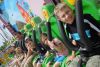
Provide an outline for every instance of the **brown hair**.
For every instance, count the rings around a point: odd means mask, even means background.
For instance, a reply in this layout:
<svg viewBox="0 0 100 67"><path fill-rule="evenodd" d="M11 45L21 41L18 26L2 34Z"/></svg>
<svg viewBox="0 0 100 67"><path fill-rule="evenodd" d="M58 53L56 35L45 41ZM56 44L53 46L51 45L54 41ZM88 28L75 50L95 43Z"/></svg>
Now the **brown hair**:
<svg viewBox="0 0 100 67"><path fill-rule="evenodd" d="M32 41L32 39L30 38L26 38L25 41L26 44L28 41Z"/></svg>
<svg viewBox="0 0 100 67"><path fill-rule="evenodd" d="M41 33L41 36L47 36L47 34L45 33Z"/></svg>
<svg viewBox="0 0 100 67"><path fill-rule="evenodd" d="M18 32L15 33L18 34L22 35L22 33L18 31Z"/></svg>

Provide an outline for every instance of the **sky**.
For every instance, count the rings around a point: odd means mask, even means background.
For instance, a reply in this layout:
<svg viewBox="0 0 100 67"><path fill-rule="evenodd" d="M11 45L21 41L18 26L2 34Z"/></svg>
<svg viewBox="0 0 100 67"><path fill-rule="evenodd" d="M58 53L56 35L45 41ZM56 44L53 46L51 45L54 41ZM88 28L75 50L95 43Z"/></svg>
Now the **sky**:
<svg viewBox="0 0 100 67"><path fill-rule="evenodd" d="M33 12L34 10L34 14L36 14L36 15L41 17L42 18L43 18L42 13L42 8L44 1L45 0L26 0L30 7Z"/></svg>
<svg viewBox="0 0 100 67"><path fill-rule="evenodd" d="M18 29L16 25L16 21L21 21L25 23L26 23L24 19L18 9L16 5L17 2L28 12L30 8L31 10L33 14L33 15L37 15L41 17L42 19L42 11L41 13L42 6L44 2L43 0L13 0L7 1L9 0L4 0L4 2L5 3L1 4L0 5L4 5L1 7L0 8L5 9L5 11L8 13L3 16L8 18L5 19L8 19L6 20L10 22L13 27L14 25L14 27L17 31ZM4 40L4 38L0 35L0 46L4 43L2 43ZM8 32L10 36L11 35L9 31L6 29L4 29L7 34ZM0 29L0 33L1 34L6 38L2 31ZM1 26L1 22L0 20L0 24Z"/></svg>
<svg viewBox="0 0 100 67"><path fill-rule="evenodd" d="M22 0L10 0L9 2L8 0L4 0L4 3L3 4L0 4L1 6L0 8L1 8L6 11L7 14L4 14L3 17L7 17L5 19L7 19L8 22L10 22L11 24L18 31L18 29L16 25L16 21L22 21L22 22L25 22L24 18L21 16L21 13L19 12L18 8L17 8L16 3L17 3L17 1L20 1L19 3L21 3ZM3 29L5 31L5 33L8 33L8 35L10 35L11 37L7 36L4 35L3 32L0 30L0 34L2 34L0 35L0 46L3 45L3 43L5 40L3 39L7 37L8 39L12 37L11 33L8 31L8 29L5 28L5 29ZM0 24L2 28L2 22L0 21ZM25 7L27 7L25 6ZM4 36L2 37L2 36ZM3 37L5 37L3 38Z"/></svg>

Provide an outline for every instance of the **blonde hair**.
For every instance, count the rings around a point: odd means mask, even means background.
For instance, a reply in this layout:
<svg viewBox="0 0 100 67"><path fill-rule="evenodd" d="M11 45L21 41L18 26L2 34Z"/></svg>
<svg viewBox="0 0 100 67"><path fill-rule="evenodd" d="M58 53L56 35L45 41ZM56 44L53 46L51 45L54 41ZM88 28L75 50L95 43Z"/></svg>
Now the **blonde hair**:
<svg viewBox="0 0 100 67"><path fill-rule="evenodd" d="M66 3L62 2L64 3L58 3L55 8L54 10L54 14L57 16L61 10L62 11L64 8L65 10L67 6L69 9L69 7Z"/></svg>
<svg viewBox="0 0 100 67"><path fill-rule="evenodd" d="M19 47L18 46L15 50L16 54L18 51L18 49L22 49Z"/></svg>

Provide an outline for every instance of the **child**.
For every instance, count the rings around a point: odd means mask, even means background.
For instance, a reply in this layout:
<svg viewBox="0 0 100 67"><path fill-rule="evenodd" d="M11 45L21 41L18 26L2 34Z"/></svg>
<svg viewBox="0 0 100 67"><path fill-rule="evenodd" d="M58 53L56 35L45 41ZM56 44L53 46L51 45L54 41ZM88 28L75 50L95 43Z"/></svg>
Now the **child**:
<svg viewBox="0 0 100 67"><path fill-rule="evenodd" d="M13 59L13 61L11 65L11 67L15 67L13 66L19 67L21 63L24 58L24 53L23 53L21 48L19 47L18 46L15 50L16 53Z"/></svg>
<svg viewBox="0 0 100 67"><path fill-rule="evenodd" d="M74 11L68 6L64 3L60 3L55 7L54 12L58 19L59 20L66 24L67 30L70 34L72 38L72 41L73 39L75 43L78 44L82 44L80 40L79 34L77 32L76 22L75 19L76 21ZM84 16L84 22L87 22L85 23L86 27L86 30L85 30L89 39L96 44L100 45L100 36L97 34L100 34L100 29L99 31L100 27L98 24L97 26L96 24L97 28L94 28L96 23L97 22L91 15L87 14L85 15ZM99 53L100 55L100 52L98 52L98 48L97 50L93 51L92 50L93 54L95 53ZM78 67L76 66L75 66L73 63L72 66L69 67ZM96 47L98 45L93 45L93 47ZM89 54L84 54L87 55ZM90 46L92 46L91 44Z"/></svg>
<svg viewBox="0 0 100 67"><path fill-rule="evenodd" d="M29 38L26 38L25 43L25 45L28 51L26 55L26 56L22 62L21 67L33 67L32 62L32 58L36 56L37 55L36 48L35 44L31 41L33 40Z"/></svg>
<svg viewBox="0 0 100 67"><path fill-rule="evenodd" d="M60 40L56 38L51 41L49 41L46 34L44 33L42 33L41 38L43 39L41 39L44 44L48 45L51 49L55 51L56 55L55 59L54 57L54 63L55 61L54 66L55 67L60 67L60 64L65 58L68 54L68 50L67 49L64 45ZM47 65L47 67L50 67L50 63L51 63L50 61Z"/></svg>
<svg viewBox="0 0 100 67"><path fill-rule="evenodd" d="M37 51L39 56L36 61L33 62L33 67L42 67L42 63L45 57L46 51L47 53L47 48L46 48L41 44L43 43L38 43L36 46Z"/></svg>
<svg viewBox="0 0 100 67"><path fill-rule="evenodd" d="M24 39L24 35L20 32L16 32L16 36L15 36L17 40L15 43L16 48L17 47L21 47L21 49L25 52L28 50L26 49L24 41L26 41Z"/></svg>

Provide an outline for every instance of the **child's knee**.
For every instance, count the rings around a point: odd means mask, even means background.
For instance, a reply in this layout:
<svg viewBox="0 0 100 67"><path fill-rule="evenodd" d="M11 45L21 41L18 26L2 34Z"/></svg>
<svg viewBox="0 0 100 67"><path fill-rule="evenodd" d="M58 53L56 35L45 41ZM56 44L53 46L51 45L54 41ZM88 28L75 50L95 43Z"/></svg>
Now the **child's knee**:
<svg viewBox="0 0 100 67"><path fill-rule="evenodd" d="M36 62L35 61L31 64L33 64L33 67L36 67Z"/></svg>
<svg viewBox="0 0 100 67"><path fill-rule="evenodd" d="M35 67L41 67L41 63L37 63L37 66Z"/></svg>
<svg viewBox="0 0 100 67"><path fill-rule="evenodd" d="M56 62L53 67L60 67L60 62Z"/></svg>
<svg viewBox="0 0 100 67"><path fill-rule="evenodd" d="M50 63L52 62L49 62L49 64L48 62L46 66L49 67L50 67Z"/></svg>

